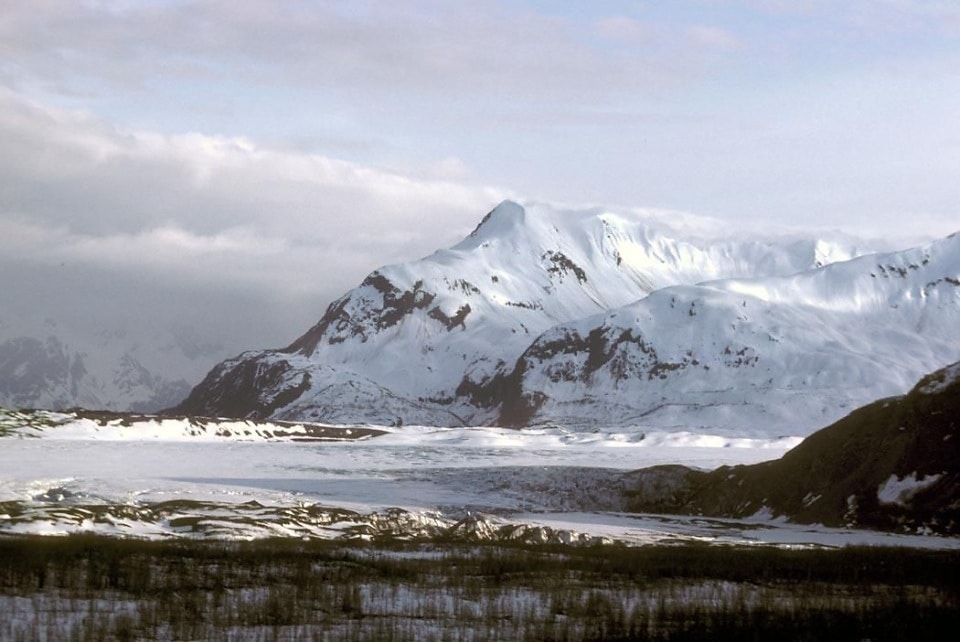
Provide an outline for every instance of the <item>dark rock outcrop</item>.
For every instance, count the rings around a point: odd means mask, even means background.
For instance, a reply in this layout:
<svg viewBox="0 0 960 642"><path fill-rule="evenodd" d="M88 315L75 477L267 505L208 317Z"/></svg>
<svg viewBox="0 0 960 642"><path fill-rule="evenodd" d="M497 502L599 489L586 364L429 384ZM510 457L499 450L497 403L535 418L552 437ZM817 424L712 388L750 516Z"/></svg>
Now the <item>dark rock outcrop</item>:
<svg viewBox="0 0 960 642"><path fill-rule="evenodd" d="M263 419L269 417L275 410L296 400L310 387L310 375L306 373L291 373L290 364L284 360L267 358L264 353L251 352L221 363L211 371L200 385L196 387L182 403L168 412L187 415L212 416L252 419Z"/></svg>

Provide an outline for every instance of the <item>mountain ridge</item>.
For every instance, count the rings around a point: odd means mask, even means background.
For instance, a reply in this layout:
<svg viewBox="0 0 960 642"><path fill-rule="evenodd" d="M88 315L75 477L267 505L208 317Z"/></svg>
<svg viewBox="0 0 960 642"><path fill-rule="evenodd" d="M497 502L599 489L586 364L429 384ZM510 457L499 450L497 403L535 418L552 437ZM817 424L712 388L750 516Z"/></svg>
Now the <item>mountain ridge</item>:
<svg viewBox="0 0 960 642"><path fill-rule="evenodd" d="M156 411L178 402L189 392L197 364L202 356L192 358L185 355L185 349L169 337L152 346L141 345L141 340L106 331L95 334L93 343L78 338L78 333L63 333L59 327L41 327L27 333L18 333L0 341L0 405L9 407L59 409L79 407L121 411Z"/></svg>
<svg viewBox="0 0 960 642"><path fill-rule="evenodd" d="M437 425L542 423L554 421L585 425L593 421L637 424L650 415L600 393L602 406L625 409L619 414L568 416L562 414L510 412L511 403L528 405L532 392L517 365L529 349L561 328L622 311L649 300L663 301L664 292L704 294L723 280L743 290L760 278L781 279L822 269L862 255L862 249L811 239L774 242L724 240L697 244L669 237L669 228L641 218L599 209L560 211L544 206L506 202L493 209L462 242L413 262L378 268L358 286L330 304L318 323L284 349L246 352L215 367L174 412L212 415L242 412L248 417L379 423L402 421ZM899 375L901 385L953 356L933 357L930 348ZM589 351L589 331L560 351L583 358L592 365L605 361ZM741 364L758 359L741 346L724 355ZM830 416L806 416L797 431L814 429ZM671 375L676 359L653 363L657 375ZM873 398L868 387L835 412ZM874 278L900 277L895 260ZM685 301L689 320L696 316L696 301ZM659 425L681 425L652 412ZM956 343L945 342L944 349L957 354ZM947 271L945 285L960 275ZM749 292L739 291L723 295L746 297ZM239 409L234 397L247 399ZM727 420L730 430L744 429ZM701 361L692 353L687 361ZM947 305L956 307L956 296Z"/></svg>
<svg viewBox="0 0 960 642"><path fill-rule="evenodd" d="M955 328L960 327L960 236L956 234L922 248L860 257L789 276L726 280L664 288L639 301L601 315L557 325L533 342L510 373L500 373L496 382L505 401L499 423L519 425L542 418L568 423L611 420L641 421L659 427L689 424L737 428L737 423L790 425L791 417L803 417L802 406L830 401L831 411L802 419L806 432L842 416L842 412L879 397L902 393L920 374L960 356ZM755 396L746 410L739 409L738 393ZM744 423L748 411L755 417Z"/></svg>

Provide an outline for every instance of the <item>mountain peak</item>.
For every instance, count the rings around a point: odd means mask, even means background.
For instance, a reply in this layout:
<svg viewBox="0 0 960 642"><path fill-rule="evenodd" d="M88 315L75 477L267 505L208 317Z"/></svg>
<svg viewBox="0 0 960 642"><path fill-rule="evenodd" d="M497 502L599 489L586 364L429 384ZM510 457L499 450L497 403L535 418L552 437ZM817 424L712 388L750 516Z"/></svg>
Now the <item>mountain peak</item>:
<svg viewBox="0 0 960 642"><path fill-rule="evenodd" d="M490 211L484 217L474 230L470 233L469 237L474 239L482 237L494 236L522 221L525 216L525 207L511 200L504 200Z"/></svg>
<svg viewBox="0 0 960 642"><path fill-rule="evenodd" d="M438 425L557 422L570 426L705 426L746 434L778 431L805 432L859 402L899 393L920 373L958 358L956 332L960 310L960 280L953 241L937 247L844 261L861 253L809 239L685 241L660 231L664 226L636 211L558 210L546 205L504 201L490 211L472 234L453 247L412 262L383 267L331 304L316 326L284 350L249 354L219 365L179 411L211 415L233 414L302 420L389 423L397 420ZM242 409L231 402L243 397Z"/></svg>

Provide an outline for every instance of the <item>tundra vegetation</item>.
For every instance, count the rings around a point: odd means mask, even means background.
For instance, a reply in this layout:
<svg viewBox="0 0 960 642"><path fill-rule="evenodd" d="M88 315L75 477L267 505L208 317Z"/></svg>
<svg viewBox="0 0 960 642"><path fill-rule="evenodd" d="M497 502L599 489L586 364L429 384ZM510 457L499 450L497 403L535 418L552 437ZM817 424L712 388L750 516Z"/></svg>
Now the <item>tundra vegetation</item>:
<svg viewBox="0 0 960 642"><path fill-rule="evenodd" d="M725 547L694 544L644 547L601 546L578 547L489 544L462 541L380 542L353 543L284 539L243 542L179 540L155 541L77 535L65 537L9 537L0 541L0 639L13 641L180 639L237 640L680 640L801 639L861 640L942 639L960 626L960 552L862 547L802 550L771 547Z"/></svg>

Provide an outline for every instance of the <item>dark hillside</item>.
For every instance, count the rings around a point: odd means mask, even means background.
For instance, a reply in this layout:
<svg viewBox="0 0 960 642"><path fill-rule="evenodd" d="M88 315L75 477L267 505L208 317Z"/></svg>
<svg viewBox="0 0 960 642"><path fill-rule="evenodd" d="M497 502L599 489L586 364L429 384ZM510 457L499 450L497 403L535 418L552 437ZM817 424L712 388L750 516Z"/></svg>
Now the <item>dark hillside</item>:
<svg viewBox="0 0 960 642"><path fill-rule="evenodd" d="M750 466L723 467L709 474L685 469L671 473L672 484L663 483L664 469L639 471L631 474L638 479L658 477L661 487L669 487L670 493L638 493L632 507L636 510L741 517L763 512L801 523L820 523L831 526L857 526L883 530L934 532L945 534L960 534L960 362L925 377L906 396L881 400L859 409L834 424L815 433L778 460Z"/></svg>

